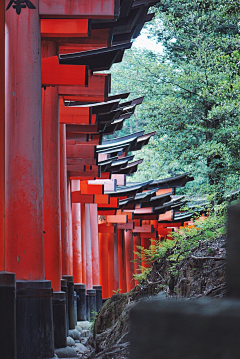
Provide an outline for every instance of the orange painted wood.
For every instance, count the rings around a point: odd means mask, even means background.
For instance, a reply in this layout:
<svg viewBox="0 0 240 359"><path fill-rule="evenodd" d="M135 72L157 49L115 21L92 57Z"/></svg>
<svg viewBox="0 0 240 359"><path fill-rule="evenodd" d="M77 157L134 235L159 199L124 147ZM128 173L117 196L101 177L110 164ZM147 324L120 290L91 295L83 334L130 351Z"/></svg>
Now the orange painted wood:
<svg viewBox="0 0 240 359"><path fill-rule="evenodd" d="M68 254L69 252L68 259L68 266L69 270L68 271L68 275L73 275L73 245L72 226L72 213L71 194L71 181L68 173L67 178L67 193L68 217L68 224L67 222L68 228L68 243L67 241L68 249Z"/></svg>
<svg viewBox="0 0 240 359"><path fill-rule="evenodd" d="M95 158L96 155L95 154L96 146L94 145L89 144L81 145L75 144L77 145L67 145L66 148L66 156L72 158Z"/></svg>
<svg viewBox="0 0 240 359"><path fill-rule="evenodd" d="M161 221L172 221L173 219L173 211L171 210L169 211L166 212L166 213L159 215L158 220Z"/></svg>
<svg viewBox="0 0 240 359"><path fill-rule="evenodd" d="M43 181L44 203L44 242L45 264L45 271L46 279L51 281L53 291L61 291L62 265L61 232L60 184L60 140L59 107L59 99L58 92L56 87L49 87L42 91L42 130L43 152ZM49 41L41 41L41 55L44 57L57 55L57 46L55 42Z"/></svg>
<svg viewBox="0 0 240 359"><path fill-rule="evenodd" d="M82 203L81 206L81 236L82 242L81 240L82 250L82 283L86 284L86 230L85 225L86 227L85 214L85 204Z"/></svg>
<svg viewBox="0 0 240 359"><path fill-rule="evenodd" d="M90 158L69 158L71 157L67 158L67 165L95 165L95 167L97 163L96 159Z"/></svg>
<svg viewBox="0 0 240 359"><path fill-rule="evenodd" d="M118 236L118 255L119 275L119 289L120 293L124 293L127 291L126 280L126 265L125 250L124 231L120 229L119 228L117 232Z"/></svg>
<svg viewBox="0 0 240 359"><path fill-rule="evenodd" d="M119 203L119 202L118 198L114 197L110 197L110 204L99 205L98 207L110 208L114 208L114 206L117 210Z"/></svg>
<svg viewBox="0 0 240 359"><path fill-rule="evenodd" d="M157 230L158 228L158 220L157 219L155 220L150 220L150 224L153 225L154 229Z"/></svg>
<svg viewBox="0 0 240 359"><path fill-rule="evenodd" d="M37 10L22 9L22 13L18 16L12 6L5 14L8 35L6 39L6 124L6 197L5 201L6 209L6 270L15 273L17 280L45 280L44 257L43 181L42 164L42 136L41 132L42 124L41 83L41 54L39 14ZM38 0L34 0L34 4L38 9ZM1 1L3 3L7 6L9 2Z"/></svg>
<svg viewBox="0 0 240 359"><path fill-rule="evenodd" d="M128 223L118 223L117 225L117 229L129 229L133 230L135 227L135 226L134 222L130 222Z"/></svg>
<svg viewBox="0 0 240 359"><path fill-rule="evenodd" d="M128 223L128 215L113 215L115 216L108 215L106 219L107 221L107 223Z"/></svg>
<svg viewBox="0 0 240 359"><path fill-rule="evenodd" d="M97 205L95 204L90 204L90 216L91 236L91 240L92 260L92 279L93 285L98 285L100 284L99 271L99 252L98 231L98 218Z"/></svg>
<svg viewBox="0 0 240 359"><path fill-rule="evenodd" d="M93 284L92 269L92 254L91 235L91 221L90 208L90 204L88 203L86 204L85 205L85 237L86 243L85 241L86 253L86 289L92 289Z"/></svg>
<svg viewBox="0 0 240 359"><path fill-rule="evenodd" d="M94 195L90 194L81 194L81 191L75 191L71 193L71 199L72 203L94 203Z"/></svg>
<svg viewBox="0 0 240 359"><path fill-rule="evenodd" d="M71 164L72 165L67 165L67 171L72 172L88 172L92 172L98 174L99 172L99 167L94 165L89 165Z"/></svg>
<svg viewBox="0 0 240 359"><path fill-rule="evenodd" d="M133 210L127 210L129 209L123 210L128 213L129 212L131 212L135 214L149 214L153 213L153 208L151 207L148 207L144 208L140 208Z"/></svg>
<svg viewBox="0 0 240 359"><path fill-rule="evenodd" d="M108 234L104 233L99 233L99 276L100 284L102 287L102 295L104 299L108 298Z"/></svg>
<svg viewBox="0 0 240 359"><path fill-rule="evenodd" d="M3 0L0 4L0 96L1 100L0 105L0 271L5 271L5 3Z"/></svg>
<svg viewBox="0 0 240 359"><path fill-rule="evenodd" d="M149 214L151 215L138 214L134 214L134 220L138 219L143 220L154 220L159 217L157 216L159 215L156 215L152 214L154 215Z"/></svg>
<svg viewBox="0 0 240 359"><path fill-rule="evenodd" d="M89 30L88 19L41 19L41 24L40 22L41 30L41 37L47 38L66 37L88 37Z"/></svg>
<svg viewBox="0 0 240 359"><path fill-rule="evenodd" d="M46 58L41 59L41 80L43 86L54 85L76 85L85 86L86 80L86 66L64 65L59 65L59 61L57 56Z"/></svg>
<svg viewBox="0 0 240 359"><path fill-rule="evenodd" d="M114 17L118 15L119 8L117 0L90 0L86 1L72 0L70 5L68 0L39 0L39 13L41 17L68 17L89 18L110 19L114 19Z"/></svg>
<svg viewBox="0 0 240 359"><path fill-rule="evenodd" d="M114 293L115 288L114 287L114 234L110 233L107 234L108 238L108 297L111 297Z"/></svg>
<svg viewBox="0 0 240 359"><path fill-rule="evenodd" d="M114 290L115 294L119 289L119 271L118 254L118 237L117 232L113 234L114 248L114 256L113 260L114 266L114 278L113 282Z"/></svg>
<svg viewBox="0 0 240 359"><path fill-rule="evenodd" d="M81 204L79 203L72 203L72 223L73 245L73 271L74 283L82 283L82 243L81 232ZM73 180L72 183L72 191L79 191L80 189L80 181L78 180Z"/></svg>
<svg viewBox="0 0 240 359"><path fill-rule="evenodd" d="M135 228L137 226L142 226L142 220L141 219L137 219L133 218L135 219L133 220L135 224Z"/></svg>
<svg viewBox="0 0 240 359"><path fill-rule="evenodd" d="M94 194L103 195L104 193L104 186L100 184L92 185L94 184L88 184L88 181L81 181L81 193L84 194Z"/></svg>
<svg viewBox="0 0 240 359"><path fill-rule="evenodd" d="M166 222L168 223L163 223L163 227L167 228L168 227L177 227L177 228L181 226L182 224L182 222Z"/></svg>
<svg viewBox="0 0 240 359"><path fill-rule="evenodd" d="M97 178L98 179L110 179L110 173L108 172L101 172L101 177Z"/></svg>
<svg viewBox="0 0 240 359"><path fill-rule="evenodd" d="M100 102L104 102L107 98L110 91L110 87L111 75L109 74L96 74L90 75L89 73L88 78L88 86L83 85L77 86L71 86L68 84L65 86L60 86L58 87L58 91L60 96L73 96L71 100L80 100L73 97L76 96L81 96L81 101L90 102L95 102L96 98L99 97L104 97L104 101L100 101Z"/></svg>
<svg viewBox="0 0 240 359"><path fill-rule="evenodd" d="M78 38L77 40L78 42L73 43L73 39L71 39L71 44L70 41L65 41L62 38L60 44L59 49L59 54L66 54L70 53L86 51L105 47L108 47L111 39L109 39L110 35L110 29L101 29L101 32L97 29L91 29L91 35L87 38L81 38L81 42Z"/></svg>
<svg viewBox="0 0 240 359"><path fill-rule="evenodd" d="M115 233L116 231L116 227L113 225L107 225L104 223L102 224L98 224L98 232L101 233Z"/></svg>
<svg viewBox="0 0 240 359"><path fill-rule="evenodd" d="M141 238L145 238L149 239L154 238L154 239L156 238L157 240L158 236L158 232L150 233L152 232L147 233L143 232L142 234L140 231L140 236Z"/></svg>
<svg viewBox="0 0 240 359"><path fill-rule="evenodd" d="M168 234L173 232L174 231L173 228L159 228L158 231L159 236L163 236L168 235Z"/></svg>
<svg viewBox="0 0 240 359"><path fill-rule="evenodd" d="M125 247L126 267L126 280L127 292L134 288L135 284L135 282L133 278L134 270L134 265L133 261L134 257L133 252L133 235L131 230L124 230Z"/></svg>
<svg viewBox="0 0 240 359"><path fill-rule="evenodd" d="M74 171L70 171L72 172L68 172L70 176L71 179L88 180L92 180L96 178L99 173L99 170L98 172L96 171L87 171L83 172L77 171L78 172Z"/></svg>
<svg viewBox="0 0 240 359"><path fill-rule="evenodd" d="M102 216L107 215L115 215L115 210L99 210L98 208L98 215L104 215Z"/></svg>
<svg viewBox="0 0 240 359"><path fill-rule="evenodd" d="M100 195L96 194L94 198L94 203L98 204L100 206L107 204L111 203L110 202L110 196L106 195Z"/></svg>
<svg viewBox="0 0 240 359"><path fill-rule="evenodd" d="M94 114L92 117L91 112L89 107L64 106L64 102L62 98L60 101L60 123L70 124L88 124L86 125L96 122L91 120L94 118Z"/></svg>
<svg viewBox="0 0 240 359"><path fill-rule="evenodd" d="M134 230L133 229L133 233L154 233L154 226L152 225L144 225L140 226L136 226Z"/></svg>
<svg viewBox="0 0 240 359"><path fill-rule="evenodd" d="M173 188L168 188L164 189L159 189L156 194L156 196L164 194L169 194L167 193L172 194L173 194Z"/></svg>

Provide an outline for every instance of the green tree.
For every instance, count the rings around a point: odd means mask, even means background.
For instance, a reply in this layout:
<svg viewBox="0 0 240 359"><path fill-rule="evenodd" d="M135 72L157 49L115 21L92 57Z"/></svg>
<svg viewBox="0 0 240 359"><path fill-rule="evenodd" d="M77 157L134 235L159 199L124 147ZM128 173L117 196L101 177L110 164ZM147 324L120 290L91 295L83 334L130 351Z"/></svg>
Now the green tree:
<svg viewBox="0 0 240 359"><path fill-rule="evenodd" d="M148 148L137 155L146 157L142 169L137 176L143 178L153 175L154 178L169 176L185 171L189 171L194 174L196 180L191 189L196 192L196 185L200 193L216 193L216 202L221 202L225 192L239 187L240 153L240 115L239 104L240 90L239 71L237 63L240 59L239 24L239 1L230 1L226 6L225 1L185 0L162 0L156 8L156 17L149 27L151 36L164 45L164 52L156 54L148 51L135 48L126 54L123 62L120 66L116 65L113 72L113 92L126 91L131 91L133 97L145 95L144 104L140 106L135 115L138 120L126 123L125 132L142 128L156 131L156 135ZM150 163L151 158L155 159L152 171ZM121 78L128 78L128 82L123 82Z"/></svg>

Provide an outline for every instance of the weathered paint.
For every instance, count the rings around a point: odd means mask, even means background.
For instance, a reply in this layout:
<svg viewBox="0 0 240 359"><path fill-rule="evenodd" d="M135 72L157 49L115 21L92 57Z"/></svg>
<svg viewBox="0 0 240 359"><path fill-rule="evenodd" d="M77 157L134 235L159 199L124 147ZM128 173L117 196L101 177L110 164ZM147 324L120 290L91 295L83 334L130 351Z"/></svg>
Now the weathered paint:
<svg viewBox="0 0 240 359"><path fill-rule="evenodd" d="M120 0L90 0L86 1L72 0L39 0L39 10L40 14L43 18L48 17L66 17L91 18L95 18L112 19L118 14L119 10L119 6Z"/></svg>
<svg viewBox="0 0 240 359"><path fill-rule="evenodd" d="M81 234L81 204L79 203L72 203L72 224L73 246L73 271L74 283L82 283L82 243ZM79 191L80 189L80 181L78 180L72 180L72 191Z"/></svg>
<svg viewBox="0 0 240 359"><path fill-rule="evenodd" d="M119 272L119 289L121 293L125 293L127 291L126 282L126 274L125 255L125 249L124 236L124 232L122 229L118 229L117 231L118 237L118 254Z"/></svg>
<svg viewBox="0 0 240 359"><path fill-rule="evenodd" d="M85 222L85 204L81 204L81 229L82 247L82 281L85 285L86 283L86 239ZM80 190L81 188L81 181L80 183Z"/></svg>
<svg viewBox="0 0 240 359"><path fill-rule="evenodd" d="M45 262L45 269L46 279L51 280L53 291L61 291L62 265L61 230L60 193L60 135L59 110L58 91L56 87L49 87L42 91L42 116L43 126L42 130L43 142L43 181L44 203L44 240ZM47 41L42 41L41 51L42 57L53 56L57 54L57 47L55 42Z"/></svg>
<svg viewBox="0 0 240 359"><path fill-rule="evenodd" d="M0 7L0 96L1 100L0 105L0 272L5 270L5 218L5 2L1 0Z"/></svg>
<svg viewBox="0 0 240 359"><path fill-rule="evenodd" d="M89 29L88 19L41 19L41 37L44 38L72 37L78 37L76 38L84 37L88 37Z"/></svg>
<svg viewBox="0 0 240 359"><path fill-rule="evenodd" d="M91 240L92 260L92 279L93 285L99 285L99 253L98 232L98 219L97 204L90 204L90 218L91 236ZM94 186L89 185L88 188L91 192L91 187L99 188L104 187L100 185Z"/></svg>
<svg viewBox="0 0 240 359"><path fill-rule="evenodd" d="M6 239L6 270L16 273L17 279L30 280L41 280L45 279L44 262L43 193L42 154L41 78L41 57L40 24L38 9L38 0L34 1L36 9L24 8L20 15L16 15L16 11L12 6L6 13L6 48L7 54L6 67L6 76L8 80L6 84Z"/></svg>
<svg viewBox="0 0 240 359"><path fill-rule="evenodd" d="M134 262L134 274L139 274L141 273L139 269L140 269L140 267L139 256L135 253L141 251L137 247L141 246L141 239L138 233L135 233L133 236L133 244L134 260L137 260L137 262ZM135 280L135 286L139 283L137 282L139 281Z"/></svg>
<svg viewBox="0 0 240 359"><path fill-rule="evenodd" d="M111 297L114 293L114 234L110 233L107 234L108 242L108 273L107 271L108 277L108 297Z"/></svg>
<svg viewBox="0 0 240 359"><path fill-rule="evenodd" d="M67 210L68 216L68 220L67 224L68 228L67 227L68 233L68 239L67 243L68 249L67 247L68 256L67 261L68 259L68 267L69 275L73 276L73 245L72 226L72 213L71 194L71 181L69 173L67 173L67 202L68 212Z"/></svg>

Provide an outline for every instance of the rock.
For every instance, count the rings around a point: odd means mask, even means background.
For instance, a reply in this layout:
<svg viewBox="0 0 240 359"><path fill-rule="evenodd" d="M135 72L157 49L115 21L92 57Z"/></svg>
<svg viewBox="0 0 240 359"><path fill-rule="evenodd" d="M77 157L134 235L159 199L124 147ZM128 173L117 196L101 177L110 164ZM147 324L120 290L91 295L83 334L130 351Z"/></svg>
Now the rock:
<svg viewBox="0 0 240 359"><path fill-rule="evenodd" d="M83 354L87 351L88 351L88 350L85 345L81 344L82 343L77 343L75 348L78 353Z"/></svg>
<svg viewBox="0 0 240 359"><path fill-rule="evenodd" d="M82 344L86 346L88 344L89 338L90 337L81 337L81 339L80 339Z"/></svg>
<svg viewBox="0 0 240 359"><path fill-rule="evenodd" d="M88 330L83 330L81 334L81 337L89 337L90 335L90 331Z"/></svg>
<svg viewBox="0 0 240 359"><path fill-rule="evenodd" d="M77 324L77 326L82 328L84 330L90 329L88 328L93 324L88 321L78 321Z"/></svg>
<svg viewBox="0 0 240 359"><path fill-rule="evenodd" d="M55 350L55 354L59 357L57 358L78 358L76 350L68 346L67 347L58 349Z"/></svg>
<svg viewBox="0 0 240 359"><path fill-rule="evenodd" d="M67 337L67 346L71 346L69 347L74 346L75 346L75 342L73 338L71 337Z"/></svg>
<svg viewBox="0 0 240 359"><path fill-rule="evenodd" d="M77 330L81 333L83 329L81 326L78 325L74 328Z"/></svg>
<svg viewBox="0 0 240 359"><path fill-rule="evenodd" d="M80 336L81 336L80 332L76 329L71 329L73 330L69 330L69 336L73 338L75 340L80 340Z"/></svg>

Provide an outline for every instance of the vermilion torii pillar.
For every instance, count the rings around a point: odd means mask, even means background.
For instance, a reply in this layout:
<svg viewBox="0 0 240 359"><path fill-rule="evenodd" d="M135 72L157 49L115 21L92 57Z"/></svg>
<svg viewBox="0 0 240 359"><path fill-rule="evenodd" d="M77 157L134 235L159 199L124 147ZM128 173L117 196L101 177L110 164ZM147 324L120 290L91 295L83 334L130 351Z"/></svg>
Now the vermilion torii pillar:
<svg viewBox="0 0 240 359"><path fill-rule="evenodd" d="M52 310L52 297L51 282L45 280L44 256L43 195L42 137L41 78L41 53L40 22L38 10L38 0L34 0L25 3L19 1L15 2L6 0L5 4L6 8L6 75L7 79L6 90L6 236L6 270L16 273L17 280L17 359L50 358L54 357ZM39 328L32 336L31 328Z"/></svg>
<svg viewBox="0 0 240 359"><path fill-rule="evenodd" d="M42 90L42 110L43 132L43 173L44 195L44 231L45 259L45 265L46 279L51 280L53 291L61 291L62 265L61 232L60 223L61 225L60 198L60 134L59 111L58 91L57 87L47 87ZM43 58L57 55L57 44L52 41L42 41L41 49Z"/></svg>
<svg viewBox="0 0 240 359"><path fill-rule="evenodd" d="M82 257L81 224L81 204L79 203L72 203L72 224L73 246L73 271L74 283L82 283ZM79 191L80 189L80 180L72 180L72 191Z"/></svg>
<svg viewBox="0 0 240 359"><path fill-rule="evenodd" d="M5 209L5 5L4 1L1 1L0 6L0 96L1 100L0 105L0 271L5 271Z"/></svg>

